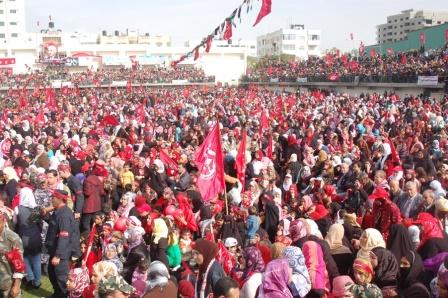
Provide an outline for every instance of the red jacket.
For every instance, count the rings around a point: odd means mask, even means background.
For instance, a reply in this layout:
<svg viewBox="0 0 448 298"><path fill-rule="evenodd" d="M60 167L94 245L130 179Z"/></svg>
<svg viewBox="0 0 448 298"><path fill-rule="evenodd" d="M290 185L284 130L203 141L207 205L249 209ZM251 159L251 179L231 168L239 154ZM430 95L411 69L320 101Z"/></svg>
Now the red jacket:
<svg viewBox="0 0 448 298"><path fill-rule="evenodd" d="M83 213L94 213L100 211L102 208L102 196L105 195L104 187L104 183L100 179L99 177L94 175L89 175L84 181L83 187L85 199L83 209Z"/></svg>

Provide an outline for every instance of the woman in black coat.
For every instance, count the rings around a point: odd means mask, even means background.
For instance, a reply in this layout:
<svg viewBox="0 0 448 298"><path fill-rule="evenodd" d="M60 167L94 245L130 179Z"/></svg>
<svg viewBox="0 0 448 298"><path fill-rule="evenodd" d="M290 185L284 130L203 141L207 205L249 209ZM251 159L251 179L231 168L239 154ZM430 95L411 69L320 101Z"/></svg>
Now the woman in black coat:
<svg viewBox="0 0 448 298"><path fill-rule="evenodd" d="M149 261L149 254L148 249L143 239L144 230L139 227L137 227L128 231L127 241L128 243L128 252L125 263L123 265L123 275L125 280L130 284L132 283L132 277L135 269L142 264Z"/></svg>

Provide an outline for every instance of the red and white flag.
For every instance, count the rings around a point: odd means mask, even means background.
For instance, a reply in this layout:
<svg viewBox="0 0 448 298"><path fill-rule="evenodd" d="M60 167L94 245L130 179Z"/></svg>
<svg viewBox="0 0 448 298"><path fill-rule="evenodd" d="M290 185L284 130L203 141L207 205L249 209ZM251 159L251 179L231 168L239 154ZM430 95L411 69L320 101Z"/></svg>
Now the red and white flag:
<svg viewBox="0 0 448 298"><path fill-rule="evenodd" d="M219 193L225 189L223 156L219 123L218 121L211 130L202 144L195 153L195 162L198 168L199 175L197 181L197 185L204 201L209 201L215 197Z"/></svg>
<svg viewBox="0 0 448 298"><path fill-rule="evenodd" d="M253 26L255 26L266 16L271 13L272 4L272 0L262 0L262 5L256 20Z"/></svg>
<svg viewBox="0 0 448 298"><path fill-rule="evenodd" d="M242 183L244 189L245 182L246 160L246 145L247 133L244 129L242 133L242 138L239 147L238 152L236 158L235 166L237 171L237 176L238 180Z"/></svg>

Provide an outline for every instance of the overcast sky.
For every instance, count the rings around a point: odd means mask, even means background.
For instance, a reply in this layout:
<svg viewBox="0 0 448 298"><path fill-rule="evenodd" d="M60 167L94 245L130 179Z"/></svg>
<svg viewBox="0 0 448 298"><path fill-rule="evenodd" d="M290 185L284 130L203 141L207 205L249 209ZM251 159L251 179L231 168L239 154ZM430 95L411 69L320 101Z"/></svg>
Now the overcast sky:
<svg viewBox="0 0 448 298"><path fill-rule="evenodd" d="M103 29L125 31L126 28L135 28L151 34L168 34L172 36L173 43L179 45L190 39L199 39L207 35L227 17L244 0L172 0L168 1L153 0L26 0L27 32L37 31L37 24L39 20L41 28L47 24L50 15L58 28L66 32L77 32L96 33ZM237 28L233 30L235 39L254 39L259 35L281 28L291 23L304 24L306 28L322 30L322 49L330 48L334 46L344 50L353 47L349 37L351 31L354 35L356 47L362 39L366 45L375 43L375 26L385 22L387 15L395 14L408 8L435 10L448 10L448 0L345 0L341 1L329 0L273 0L272 13L254 28L252 26L260 6L260 1L253 0L253 10L247 15L245 9L242 13L242 23L236 22Z"/></svg>

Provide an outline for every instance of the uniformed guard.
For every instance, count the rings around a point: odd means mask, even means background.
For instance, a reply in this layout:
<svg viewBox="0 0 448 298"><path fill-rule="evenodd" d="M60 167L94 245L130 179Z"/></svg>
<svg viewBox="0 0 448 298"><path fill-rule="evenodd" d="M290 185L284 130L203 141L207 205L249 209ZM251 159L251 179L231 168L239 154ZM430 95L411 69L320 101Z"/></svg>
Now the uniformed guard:
<svg viewBox="0 0 448 298"><path fill-rule="evenodd" d="M0 297L3 298L10 297L14 298L20 296L21 290L20 292L21 281L25 274L25 265L23 259L23 248L21 239L18 235L7 227L6 223L8 219L6 215L0 212Z"/></svg>
<svg viewBox="0 0 448 298"><path fill-rule="evenodd" d="M69 272L69 263L73 253L75 245L79 245L79 237L76 239L74 214L66 204L68 197L68 192L61 190L54 190L52 197L52 203L54 210L53 214L49 217L49 225L46 240L46 245L50 258L48 269L49 278L54 290L54 298L62 297L67 297L67 291L66 284Z"/></svg>

